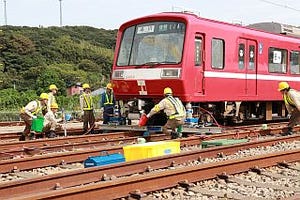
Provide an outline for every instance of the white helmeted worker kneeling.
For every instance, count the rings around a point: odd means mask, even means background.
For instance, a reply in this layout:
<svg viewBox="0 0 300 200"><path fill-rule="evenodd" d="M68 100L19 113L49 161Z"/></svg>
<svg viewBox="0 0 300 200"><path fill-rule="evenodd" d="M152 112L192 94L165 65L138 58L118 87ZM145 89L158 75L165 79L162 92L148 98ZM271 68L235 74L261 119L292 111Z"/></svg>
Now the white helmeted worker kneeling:
<svg viewBox="0 0 300 200"><path fill-rule="evenodd" d="M63 119L62 118L58 118L57 119L56 114L58 110L58 106L57 103L52 103L50 107L50 111L47 112L44 117L44 126L43 131L48 138L52 138L56 137L56 131L62 129L62 126L59 124L57 123L63 121Z"/></svg>
<svg viewBox="0 0 300 200"><path fill-rule="evenodd" d="M171 88L167 87L164 90L164 94L165 98L163 99L157 104L153 107L147 116L147 118L148 118L162 110L164 111L168 118L168 119L162 130L166 135L171 135L172 139L176 138L180 136L178 132L176 132L176 128L177 128L183 125L186 117L186 111L180 99L176 97L173 97L173 93ZM170 129L173 131L171 133L167 130Z"/></svg>

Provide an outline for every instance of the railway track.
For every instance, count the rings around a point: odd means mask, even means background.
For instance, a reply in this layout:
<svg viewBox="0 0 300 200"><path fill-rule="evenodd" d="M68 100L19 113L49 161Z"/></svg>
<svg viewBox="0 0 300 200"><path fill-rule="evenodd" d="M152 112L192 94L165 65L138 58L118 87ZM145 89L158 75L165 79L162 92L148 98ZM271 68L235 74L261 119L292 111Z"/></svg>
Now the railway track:
<svg viewBox="0 0 300 200"><path fill-rule="evenodd" d="M0 173L18 172L25 170L50 166L60 166L64 167L64 164L81 162L89 156L96 156L102 151L106 151L110 153L123 153L122 146L126 140L130 143L135 142L140 134L136 132L118 132L114 133L95 135L74 136L51 139L44 139L21 142L11 142L0 144L0 153L4 154L9 151L18 149L17 154L22 155L25 151L31 151L32 155L13 159L0 161ZM195 135L191 137L181 139L181 146L200 145L203 140L227 138L245 138L257 140L246 144L255 146L274 145L279 138L265 139L259 144L254 144L267 135L276 135L282 132L284 127L282 124L274 124L262 129L262 125L248 126L237 128L226 129L223 134L216 134L207 136L203 135ZM124 175L116 169L112 172L107 171L101 172L96 172L92 175L87 175L84 173L92 169L78 169L80 173L85 175L81 177L72 171L54 175L47 175L46 178L54 182L48 183L42 181L40 185L46 185L46 190L57 188L55 189L70 187L77 185L94 183L100 180L112 179L110 175L117 177ZM23 188L22 191L30 191L29 188L36 188L31 181L43 179L40 177L32 179L17 181L12 184L8 183L0 184L0 187L4 189L3 193L7 194L18 191L18 187ZM153 163L143 164L143 167L137 167L140 173L146 169L149 171L160 167L165 168L169 166L176 165L183 162L184 152L177 159L169 160L161 160L157 163L163 163L165 166L155 167ZM228 147L224 147L217 153L212 153L205 149L201 154L197 153L198 159L233 153L233 150L226 150ZM167 139L164 135L158 134L154 134L148 138L149 142ZM289 137L281 137L281 141L288 142L300 139L297 134ZM70 178L66 181L72 185L65 184L63 181L65 176ZM77 182L71 179L68 173L77 178ZM123 168L122 172L131 172L128 168ZM27 182L29 186L19 186L23 182ZM68 152L64 150L72 149L73 150L77 148L78 150ZM95 177L97 180L91 180L86 177ZM60 149L65 151L57 153L55 151ZM85 176L87 181L80 182ZM239 146L240 149L251 148ZM54 152L49 154L43 154L43 152ZM296 126L295 130L298 131L300 128ZM21 192L20 196L26 195ZM190 160L196 158L191 158L187 158ZM54 177L60 177L58 180ZM15 190L13 186L16 186Z"/></svg>
<svg viewBox="0 0 300 200"><path fill-rule="evenodd" d="M230 159L212 163L205 163L206 158L224 157L224 155L229 155L234 154L242 149L262 147L258 152L261 152L264 146L274 146L278 143L285 143L291 141L299 141L300 135L294 135L296 136L282 137L270 140L265 140L236 145L196 150L155 158L123 163L100 167L81 169L69 172L13 182L0 184L0 191L4 198L23 199L50 199L72 199L70 198L82 199L88 197L92 199L100 196L104 199L111 199L124 197L138 189L144 193L176 186L180 182L185 181L194 182L206 179L214 178L215 176L224 172L228 174L233 174L246 171L255 166L262 167L267 167L275 165L284 160L288 162L297 162L300 158L300 143L297 148L264 155L252 156L242 158ZM185 163L190 163L199 161L200 165L191 165L176 167ZM172 170L160 170L168 168ZM154 172L152 173L144 173L146 172Z"/></svg>
<svg viewBox="0 0 300 200"><path fill-rule="evenodd" d="M138 137L138 133L126 133L122 132L120 133L116 133L96 135L89 135L73 137L67 137L52 139L37 140L22 142L5 143L0 145L0 157L4 158L7 160L0 160L0 173L4 173L19 170L26 170L39 167L43 167L51 165L58 165L62 163L81 162L89 156L97 156L102 151L106 151L110 153L123 153L122 146L124 142L132 143L136 141ZM266 135L275 135L282 132L282 127L276 125L276 126L267 130L255 129L241 131L229 132L222 134L218 134L207 136L198 136L181 139L181 145L199 145L202 140L217 139L255 138L256 139L261 136ZM148 141L157 141L166 139L165 135L153 134L148 139ZM7 159L8 158L15 158L13 159ZM57 153L54 151L60 151Z"/></svg>

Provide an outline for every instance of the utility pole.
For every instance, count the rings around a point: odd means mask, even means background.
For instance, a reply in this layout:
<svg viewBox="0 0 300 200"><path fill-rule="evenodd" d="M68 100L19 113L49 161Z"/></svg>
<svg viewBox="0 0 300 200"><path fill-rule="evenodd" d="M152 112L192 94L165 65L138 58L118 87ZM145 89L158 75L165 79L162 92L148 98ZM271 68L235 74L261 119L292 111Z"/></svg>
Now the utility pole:
<svg viewBox="0 0 300 200"><path fill-rule="evenodd" d="M60 6L60 27L62 27L62 0L59 0Z"/></svg>
<svg viewBox="0 0 300 200"><path fill-rule="evenodd" d="M4 20L6 27L7 25L7 13L6 4L6 0L3 0L4 4Z"/></svg>

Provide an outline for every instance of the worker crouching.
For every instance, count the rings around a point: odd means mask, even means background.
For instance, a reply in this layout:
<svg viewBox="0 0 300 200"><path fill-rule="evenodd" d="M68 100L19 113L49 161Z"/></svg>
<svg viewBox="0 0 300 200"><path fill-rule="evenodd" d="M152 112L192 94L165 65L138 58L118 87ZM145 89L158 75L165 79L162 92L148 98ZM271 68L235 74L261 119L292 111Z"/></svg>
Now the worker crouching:
<svg viewBox="0 0 300 200"><path fill-rule="evenodd" d="M25 123L25 128L19 140L22 141L29 139L34 139L34 134L30 134L31 130L32 123L33 119L37 119L37 117L43 117L43 113L46 113L47 111L48 94L44 93L41 93L39 100L35 100L28 103L26 106L21 109L20 113L20 117Z"/></svg>
<svg viewBox="0 0 300 200"><path fill-rule="evenodd" d="M164 94L165 98L163 99L157 104L153 107L147 116L147 118L149 118L155 114L162 110L167 114L168 119L166 123L163 127L163 131L166 135L170 135L172 139L179 138L181 133L177 132L176 131L177 128L181 127L184 123L186 116L186 111L180 99L176 97L173 97L173 93L171 88L168 87L164 89ZM170 129L173 131L171 133L167 130Z"/></svg>
<svg viewBox="0 0 300 200"><path fill-rule="evenodd" d="M57 103L52 103L50 107L50 111L48 111L44 117L44 126L43 131L48 138L52 138L56 137L56 131L62 129L62 126L59 124L58 123L64 120L62 118L58 119L57 120L56 114L58 110L58 106Z"/></svg>
<svg viewBox="0 0 300 200"><path fill-rule="evenodd" d="M290 116L289 121L287 128L287 131L282 134L283 135L292 135L293 133L293 127L300 122L300 92L291 88L287 82L280 82L278 86L278 91L280 91L282 93L284 102Z"/></svg>

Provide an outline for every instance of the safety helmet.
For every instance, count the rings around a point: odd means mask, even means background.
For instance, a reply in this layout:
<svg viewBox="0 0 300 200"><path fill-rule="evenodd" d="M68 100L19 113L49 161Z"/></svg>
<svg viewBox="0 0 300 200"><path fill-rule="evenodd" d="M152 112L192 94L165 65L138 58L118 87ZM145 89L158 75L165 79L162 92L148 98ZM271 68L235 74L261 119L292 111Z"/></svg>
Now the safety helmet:
<svg viewBox="0 0 300 200"><path fill-rule="evenodd" d="M113 89L113 84L112 83L108 83L106 86L107 89Z"/></svg>
<svg viewBox="0 0 300 200"><path fill-rule="evenodd" d="M164 95L168 94L172 94L173 93L171 88L167 87L165 88L164 89Z"/></svg>
<svg viewBox="0 0 300 200"><path fill-rule="evenodd" d="M82 85L82 88L85 89L90 89L90 88L89 84L86 83Z"/></svg>
<svg viewBox="0 0 300 200"><path fill-rule="evenodd" d="M52 103L50 107L52 109L58 109L58 104L56 103Z"/></svg>
<svg viewBox="0 0 300 200"><path fill-rule="evenodd" d="M49 95L46 93L41 93L40 98L42 100L46 99L47 101L49 99Z"/></svg>
<svg viewBox="0 0 300 200"><path fill-rule="evenodd" d="M55 84L51 84L49 87L49 90L58 90L58 89Z"/></svg>
<svg viewBox="0 0 300 200"><path fill-rule="evenodd" d="M280 82L278 86L278 91L282 91L283 90L291 88L290 87L288 83L286 82Z"/></svg>

